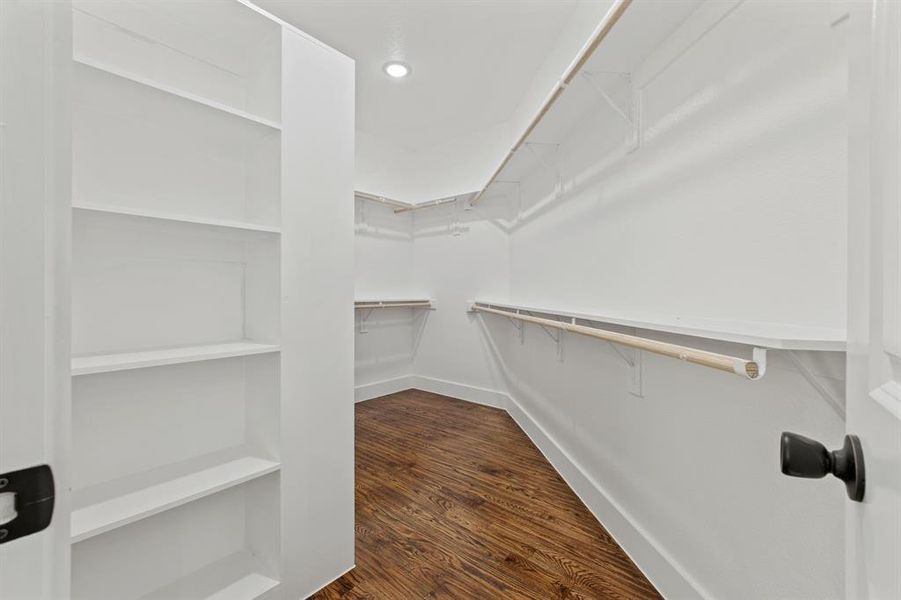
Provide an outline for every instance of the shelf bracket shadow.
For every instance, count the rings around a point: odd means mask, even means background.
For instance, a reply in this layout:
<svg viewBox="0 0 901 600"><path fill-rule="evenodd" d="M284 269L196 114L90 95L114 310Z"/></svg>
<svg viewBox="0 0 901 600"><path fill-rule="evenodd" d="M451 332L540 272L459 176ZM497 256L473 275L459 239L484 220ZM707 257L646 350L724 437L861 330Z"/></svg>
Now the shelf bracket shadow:
<svg viewBox="0 0 901 600"><path fill-rule="evenodd" d="M371 308L360 312L359 333L364 334L368 333L369 331L367 326L367 322L372 313L374 309Z"/></svg>
<svg viewBox="0 0 901 600"><path fill-rule="evenodd" d="M628 391L633 395L639 397L643 397L642 382L642 351L638 349L634 349L630 354L625 352L614 342L607 341L608 346L618 355L629 368L628 387Z"/></svg>
<svg viewBox="0 0 901 600"><path fill-rule="evenodd" d="M821 378L812 371L804 361L798 351L792 350L785 350L786 355L804 378L843 421L845 420L845 398L843 393L835 391L821 381Z"/></svg>
<svg viewBox="0 0 901 600"><path fill-rule="evenodd" d="M596 93L602 101L618 115L629 128L629 137L626 142L626 153L632 153L641 147L640 116L641 93L634 85L631 74L622 72L594 71L582 70L580 75ZM610 79L610 75L620 80L626 87L628 98L626 105L622 106L623 102L617 102L605 88L601 81L604 77Z"/></svg>

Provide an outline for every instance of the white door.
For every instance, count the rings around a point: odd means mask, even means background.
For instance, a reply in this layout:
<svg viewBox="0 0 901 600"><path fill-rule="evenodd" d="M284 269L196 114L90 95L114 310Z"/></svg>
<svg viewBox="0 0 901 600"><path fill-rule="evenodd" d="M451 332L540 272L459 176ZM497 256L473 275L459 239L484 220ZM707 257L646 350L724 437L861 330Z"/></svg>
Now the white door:
<svg viewBox="0 0 901 600"><path fill-rule="evenodd" d="M850 600L891 600L901 598L901 4L895 0L876 0L853 4L851 19L853 34L849 92L851 99L849 197L849 330L847 387L847 432L860 436L866 472L866 488L863 501L846 503L846 597Z"/></svg>
<svg viewBox="0 0 901 600"><path fill-rule="evenodd" d="M69 135L67 79L71 33L68 2L38 2L26 0L0 0L0 487L0 569L0 599L19 600L62 598L68 597L68 513L66 495L65 464L57 458L65 455L65 439L60 433L68 430L69 334L67 273L69 205ZM15 539L28 519L39 517L47 508L47 485L31 490L33 479L5 477L1 474L47 463L56 473L55 514L50 526L41 532Z"/></svg>

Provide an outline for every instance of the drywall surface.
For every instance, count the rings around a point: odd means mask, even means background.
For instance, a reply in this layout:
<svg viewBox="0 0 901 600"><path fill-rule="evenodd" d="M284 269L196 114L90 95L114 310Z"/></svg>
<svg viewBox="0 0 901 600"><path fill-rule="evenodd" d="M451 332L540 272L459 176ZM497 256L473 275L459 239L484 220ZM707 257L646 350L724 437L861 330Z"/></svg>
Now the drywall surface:
<svg viewBox="0 0 901 600"><path fill-rule="evenodd" d="M642 87L643 147L627 155L619 146L626 130L602 106L559 148L568 187L561 197L548 201L543 181L523 182L526 214L510 235L511 298L519 303L600 312L609 309L649 314L844 327L846 244L846 93L845 28L828 3L749 2L719 3L685 23L683 43L670 45L651 58L636 83ZM779 432L796 431L838 447L844 422L783 357L773 352L767 376L759 383L652 355L643 356L643 398L628 393L624 359L598 341L566 335L564 361L558 362L555 343L539 329L528 327L523 345L506 319L483 317L509 382L509 393L610 498L627 511L634 525L684 573L700 595L715 598L842 598L844 488L836 482L789 479L778 473ZM844 356L806 356L818 373L841 379ZM750 348L673 336L660 339L747 356Z"/></svg>
<svg viewBox="0 0 901 600"><path fill-rule="evenodd" d="M443 381L496 391L504 389L503 382L477 324L467 317L467 301L480 296L508 295L508 236L498 227L478 218L475 213L462 211L462 205L419 211L413 215L396 215L391 208L373 202L357 200L355 248L356 268L355 294L357 299L431 298L437 310L399 308L356 311L356 388L384 389L374 384L398 379L400 386L409 384L407 377L413 374Z"/></svg>
<svg viewBox="0 0 901 600"><path fill-rule="evenodd" d="M357 200L355 215L355 298L359 300L411 298L429 297L428 290L413 282L413 241L410 216L395 215L392 208L367 201ZM389 380L406 377L412 374L413 356L413 341L428 316L428 312L406 308L355 310L355 384L357 388Z"/></svg>
<svg viewBox="0 0 901 600"><path fill-rule="evenodd" d="M487 221L465 221L465 213L458 216L457 235L442 226L430 227L427 220L439 221L446 220L446 215L418 213L414 258L414 279L429 289L437 302L437 310L432 313L416 348L414 367L416 375L492 390L504 390L503 380L491 356L490 349L479 328L467 315L467 301L482 295L506 295L508 291L508 236L502 231ZM451 218L451 229L455 220Z"/></svg>

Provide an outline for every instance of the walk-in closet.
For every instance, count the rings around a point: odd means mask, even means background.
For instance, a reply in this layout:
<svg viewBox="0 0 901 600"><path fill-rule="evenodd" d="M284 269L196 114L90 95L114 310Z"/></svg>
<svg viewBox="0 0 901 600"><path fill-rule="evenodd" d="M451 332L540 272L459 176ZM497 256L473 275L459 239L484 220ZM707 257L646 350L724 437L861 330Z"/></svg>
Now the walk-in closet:
<svg viewBox="0 0 901 600"><path fill-rule="evenodd" d="M901 600L901 3L888 0L0 0L0 600L544 600L563 599Z"/></svg>

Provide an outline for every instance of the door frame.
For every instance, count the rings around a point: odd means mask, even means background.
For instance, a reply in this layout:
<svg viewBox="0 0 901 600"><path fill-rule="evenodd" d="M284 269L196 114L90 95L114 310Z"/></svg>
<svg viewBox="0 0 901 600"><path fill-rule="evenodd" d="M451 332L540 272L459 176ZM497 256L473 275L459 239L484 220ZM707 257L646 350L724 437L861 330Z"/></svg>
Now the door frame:
<svg viewBox="0 0 901 600"><path fill-rule="evenodd" d="M850 3L852 36L849 48L848 311L847 376L847 433L860 435L866 470L866 494L862 503L848 502L845 508L845 598L857 600L901 597L901 574L897 571L901 554L901 385L901 257L901 175L898 171L901 152L901 5L891 0L872 0Z"/></svg>
<svg viewBox="0 0 901 600"><path fill-rule="evenodd" d="M71 98L72 14L69 0L1 0L0 5L0 473L45 463L52 467L56 482L55 511L49 529L0 545L0 597L54 599L69 597L70 562L69 523L70 350Z"/></svg>

